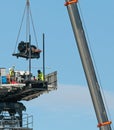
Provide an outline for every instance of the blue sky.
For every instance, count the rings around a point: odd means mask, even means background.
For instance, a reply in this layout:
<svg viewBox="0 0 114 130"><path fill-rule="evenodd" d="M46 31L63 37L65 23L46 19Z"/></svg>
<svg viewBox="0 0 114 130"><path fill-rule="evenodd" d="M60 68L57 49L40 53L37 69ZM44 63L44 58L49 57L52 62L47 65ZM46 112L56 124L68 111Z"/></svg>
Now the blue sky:
<svg viewBox="0 0 114 130"><path fill-rule="evenodd" d="M52 72L56 70L58 71L58 89L47 94L41 95L40 97L29 102L23 102L27 107L27 113L34 116L34 130L46 130L46 129L50 130L55 129L53 130L63 129L67 130L72 129L90 129L94 130L98 129L97 126L97 122L88 89L80 59L76 45L71 26L69 18L66 7L64 5L64 1L60 1L56 0L45 1L31 0L31 7L33 19L37 36L39 48L42 49L42 34L45 33L46 51L46 66L51 69L46 69L46 73ZM114 2L113 0L107 1L80 0L78 6L83 17L82 21L86 29L85 30L89 40L89 46L91 46L92 53L97 72L98 79L104 91L107 102L107 105L113 122L114 119L114 83L114 61L113 57L114 53L114 13L113 8ZM14 50L19 29L25 5L26 0L18 0L20 1L12 0L9 1L5 0L1 0L0 7L0 14L1 18L0 25L0 32L1 46L0 50L1 56L1 67L6 67L7 69L13 65L15 65L17 70L28 70L28 61L21 59L17 59L11 55ZM42 66L42 53L41 55L41 59L32 61L32 71L36 76L36 70ZM18 40L23 40L24 36L23 37Z"/></svg>

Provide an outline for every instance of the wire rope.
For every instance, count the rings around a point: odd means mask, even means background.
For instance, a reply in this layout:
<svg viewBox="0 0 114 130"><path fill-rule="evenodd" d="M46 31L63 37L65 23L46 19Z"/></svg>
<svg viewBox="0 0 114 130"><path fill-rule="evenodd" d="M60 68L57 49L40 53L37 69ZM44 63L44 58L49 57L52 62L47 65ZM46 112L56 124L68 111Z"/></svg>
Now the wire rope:
<svg viewBox="0 0 114 130"><path fill-rule="evenodd" d="M24 11L21 22L19 30L16 41L16 44L14 49L14 53L15 53L18 41L20 34L23 22L26 10L26 6L25 5Z"/></svg>
<svg viewBox="0 0 114 130"><path fill-rule="evenodd" d="M30 8L30 13L31 19L33 30L36 43L38 49L38 42L36 34L35 28L32 15L31 10Z"/></svg>
<svg viewBox="0 0 114 130"><path fill-rule="evenodd" d="M30 32L31 34L30 30L31 26L30 28L30 20L31 22L31 23L33 30L35 40L37 48L38 48L38 42L36 34L35 27L33 22L32 13L30 8L30 4L29 0L27 0L24 10L21 22L19 30L16 41L16 44L14 50L14 54L16 51L16 49L18 42L22 27L25 15L26 13L26 42L30 41L29 40Z"/></svg>

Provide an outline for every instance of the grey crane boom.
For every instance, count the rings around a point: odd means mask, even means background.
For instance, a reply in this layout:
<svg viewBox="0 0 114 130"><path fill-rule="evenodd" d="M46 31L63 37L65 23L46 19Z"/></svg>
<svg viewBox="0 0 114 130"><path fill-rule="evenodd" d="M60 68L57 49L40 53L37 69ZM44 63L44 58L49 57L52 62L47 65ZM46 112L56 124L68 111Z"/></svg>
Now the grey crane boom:
<svg viewBox="0 0 114 130"><path fill-rule="evenodd" d="M66 4L67 8L71 23L75 38L76 42L79 52L82 63L86 78L90 92L90 93L92 100L96 115L98 122L98 126L100 129L101 130L111 130L111 125L110 127L111 122L109 121L108 120L107 112L106 111L102 96L101 94L99 84L96 75L92 60L88 46L86 38L82 24L80 16L77 5L77 0L66 0L65 6Z"/></svg>

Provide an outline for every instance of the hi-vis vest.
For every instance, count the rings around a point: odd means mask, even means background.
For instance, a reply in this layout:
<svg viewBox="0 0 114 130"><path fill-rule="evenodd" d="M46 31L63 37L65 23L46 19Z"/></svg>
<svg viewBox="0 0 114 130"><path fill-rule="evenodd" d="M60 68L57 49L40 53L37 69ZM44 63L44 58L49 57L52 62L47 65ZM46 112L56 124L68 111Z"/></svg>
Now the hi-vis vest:
<svg viewBox="0 0 114 130"><path fill-rule="evenodd" d="M15 74L14 70L12 69L11 68L9 72L10 76L14 76Z"/></svg>
<svg viewBox="0 0 114 130"><path fill-rule="evenodd" d="M39 75L38 73L38 80L39 80L43 81L44 79L42 71Z"/></svg>

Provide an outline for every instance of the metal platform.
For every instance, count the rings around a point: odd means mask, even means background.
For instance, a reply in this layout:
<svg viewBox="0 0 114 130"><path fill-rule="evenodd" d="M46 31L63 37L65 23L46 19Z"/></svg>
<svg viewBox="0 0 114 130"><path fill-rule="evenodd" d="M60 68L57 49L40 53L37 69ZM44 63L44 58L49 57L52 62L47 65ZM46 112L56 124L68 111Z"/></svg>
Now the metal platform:
<svg viewBox="0 0 114 130"><path fill-rule="evenodd" d="M35 52L37 53L31 53L31 56L29 58L29 53L16 53L12 54L12 56L16 56L18 59L19 57L28 59L30 58L33 59L37 58L36 59L40 58L40 53L38 52L39 53Z"/></svg>
<svg viewBox="0 0 114 130"><path fill-rule="evenodd" d="M46 93L53 90L57 89L57 72L55 71L45 76L45 81L38 81L28 80L23 83L11 84L1 84L0 87L0 130L33 130L33 116L30 116L27 114L24 115L23 111L26 111L26 107L20 102L18 101L24 100L29 101L27 100L31 100L39 96L44 93Z"/></svg>
<svg viewBox="0 0 114 130"><path fill-rule="evenodd" d="M23 83L9 84L1 84L0 87L0 102L15 102L23 100L28 101L38 97L39 96L44 93L57 89L57 73L56 71L54 72L49 74L45 77L45 81L38 81L28 80Z"/></svg>

